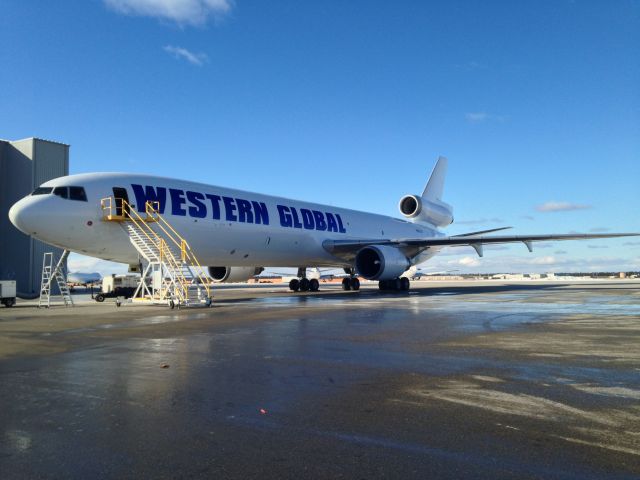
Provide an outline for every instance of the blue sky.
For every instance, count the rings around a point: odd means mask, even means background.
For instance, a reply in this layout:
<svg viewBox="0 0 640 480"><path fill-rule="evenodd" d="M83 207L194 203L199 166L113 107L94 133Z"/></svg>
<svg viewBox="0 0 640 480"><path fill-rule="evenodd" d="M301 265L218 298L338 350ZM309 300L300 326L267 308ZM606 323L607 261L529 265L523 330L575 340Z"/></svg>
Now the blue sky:
<svg viewBox="0 0 640 480"><path fill-rule="evenodd" d="M148 172L394 215L401 195L420 192L438 154L451 160L444 199L455 206L456 224L448 229L452 234L510 224L514 233L559 233L575 231L640 231L640 54L640 1L371 1L126 0L56 1L4 0L0 17L0 137L11 139L35 136L71 143L71 173L98 171ZM640 241L620 240L544 244L530 255L522 245L487 251L480 260L471 249L430 261L432 268L466 271L554 271L640 269ZM111 270L113 266L76 256L70 268Z"/></svg>

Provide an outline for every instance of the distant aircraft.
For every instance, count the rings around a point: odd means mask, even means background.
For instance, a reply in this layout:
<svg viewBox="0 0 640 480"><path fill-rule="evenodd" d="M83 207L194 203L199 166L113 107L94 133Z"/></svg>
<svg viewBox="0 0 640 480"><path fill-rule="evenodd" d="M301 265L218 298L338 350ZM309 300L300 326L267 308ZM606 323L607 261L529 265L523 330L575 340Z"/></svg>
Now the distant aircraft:
<svg viewBox="0 0 640 480"><path fill-rule="evenodd" d="M96 272L89 273L75 272L70 272L67 276L67 283L74 285L81 285L86 286L98 283L102 281L102 277L100 273Z"/></svg>
<svg viewBox="0 0 640 480"><path fill-rule="evenodd" d="M406 277L412 280L419 279L426 276L447 275L459 271L456 269L452 270L430 271L424 271L424 269L419 268L414 265L402 274L402 277Z"/></svg>
<svg viewBox="0 0 640 480"><path fill-rule="evenodd" d="M636 233L513 235L486 235L509 227L448 236L437 229L453 224L453 208L442 200L447 164L447 159L439 157L422 195L405 195L400 199L399 209L403 219L174 179L147 175L122 173L98 173L67 176L48 181L11 207L9 214L12 223L23 232L47 243L82 254L137 266L140 256L122 224L105 221L100 206L102 198L124 199L115 202L120 215L129 208L144 214L147 201L157 202L158 210L187 241L203 265L208 265L209 274L217 281L238 281L252 278L263 266L278 267L299 266L298 277L289 282L292 290L318 289L317 279L306 278L306 267L329 267L346 269L350 277L343 279L343 288L356 290L360 287L357 275L369 280L377 280L382 290L409 290L410 280L402 274L415 265L425 262L445 247L470 246L482 257L484 244L523 243L531 252L533 241L578 240L640 235Z"/></svg>

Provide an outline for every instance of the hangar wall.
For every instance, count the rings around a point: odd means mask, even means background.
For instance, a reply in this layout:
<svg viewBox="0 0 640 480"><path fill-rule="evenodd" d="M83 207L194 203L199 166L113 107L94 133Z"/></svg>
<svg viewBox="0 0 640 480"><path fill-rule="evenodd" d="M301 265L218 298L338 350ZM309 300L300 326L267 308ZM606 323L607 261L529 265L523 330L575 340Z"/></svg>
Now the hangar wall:
<svg viewBox="0 0 640 480"><path fill-rule="evenodd" d="M13 141L0 140L0 280L12 279L17 281L17 291L24 295L39 295L43 252L52 251L58 256L62 254L61 250L26 236L12 225L8 217L8 211L14 203L48 180L67 175L69 171L69 145L36 138L29 138L21 140Z"/></svg>

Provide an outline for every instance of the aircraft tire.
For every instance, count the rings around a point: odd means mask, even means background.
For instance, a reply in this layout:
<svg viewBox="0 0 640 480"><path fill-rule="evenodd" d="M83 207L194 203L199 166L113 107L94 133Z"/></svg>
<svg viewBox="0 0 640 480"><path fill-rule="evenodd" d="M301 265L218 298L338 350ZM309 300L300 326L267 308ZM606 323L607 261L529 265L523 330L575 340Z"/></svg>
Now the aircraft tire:
<svg viewBox="0 0 640 480"><path fill-rule="evenodd" d="M309 291L310 287L310 283L309 279L305 278L302 278L300 281L300 291L307 292L305 291Z"/></svg>
<svg viewBox="0 0 640 480"><path fill-rule="evenodd" d="M408 291L410 288L410 281L409 279L405 277L401 277L400 280L400 287L402 291Z"/></svg>
<svg viewBox="0 0 640 480"><path fill-rule="evenodd" d="M319 281L316 279L314 278L309 281L309 290L313 292L315 292L319 290Z"/></svg>
<svg viewBox="0 0 640 480"><path fill-rule="evenodd" d="M289 287L291 291L296 292L300 290L300 282L299 280L294 278L289 283Z"/></svg>
<svg viewBox="0 0 640 480"><path fill-rule="evenodd" d="M357 277L353 277L351 278L350 279L350 286L352 290L356 291L360 289L360 282L358 278Z"/></svg>
<svg viewBox="0 0 640 480"><path fill-rule="evenodd" d="M344 278L342 281L342 289L345 291L347 291L351 289L351 283L349 278Z"/></svg>

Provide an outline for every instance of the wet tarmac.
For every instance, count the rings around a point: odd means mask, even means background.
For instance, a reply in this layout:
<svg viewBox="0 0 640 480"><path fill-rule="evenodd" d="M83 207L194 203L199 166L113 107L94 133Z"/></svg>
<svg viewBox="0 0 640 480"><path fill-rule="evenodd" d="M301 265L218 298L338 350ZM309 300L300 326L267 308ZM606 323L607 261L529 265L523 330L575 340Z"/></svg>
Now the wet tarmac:
<svg viewBox="0 0 640 480"><path fill-rule="evenodd" d="M59 307L42 312L26 303L0 311L0 478L540 478L597 479L640 478L640 282L612 280L595 282L451 283L419 282L409 294L383 293L371 288L345 293L332 286L314 294L290 294L281 286L218 289L214 308L187 310L80 302L74 309Z"/></svg>

